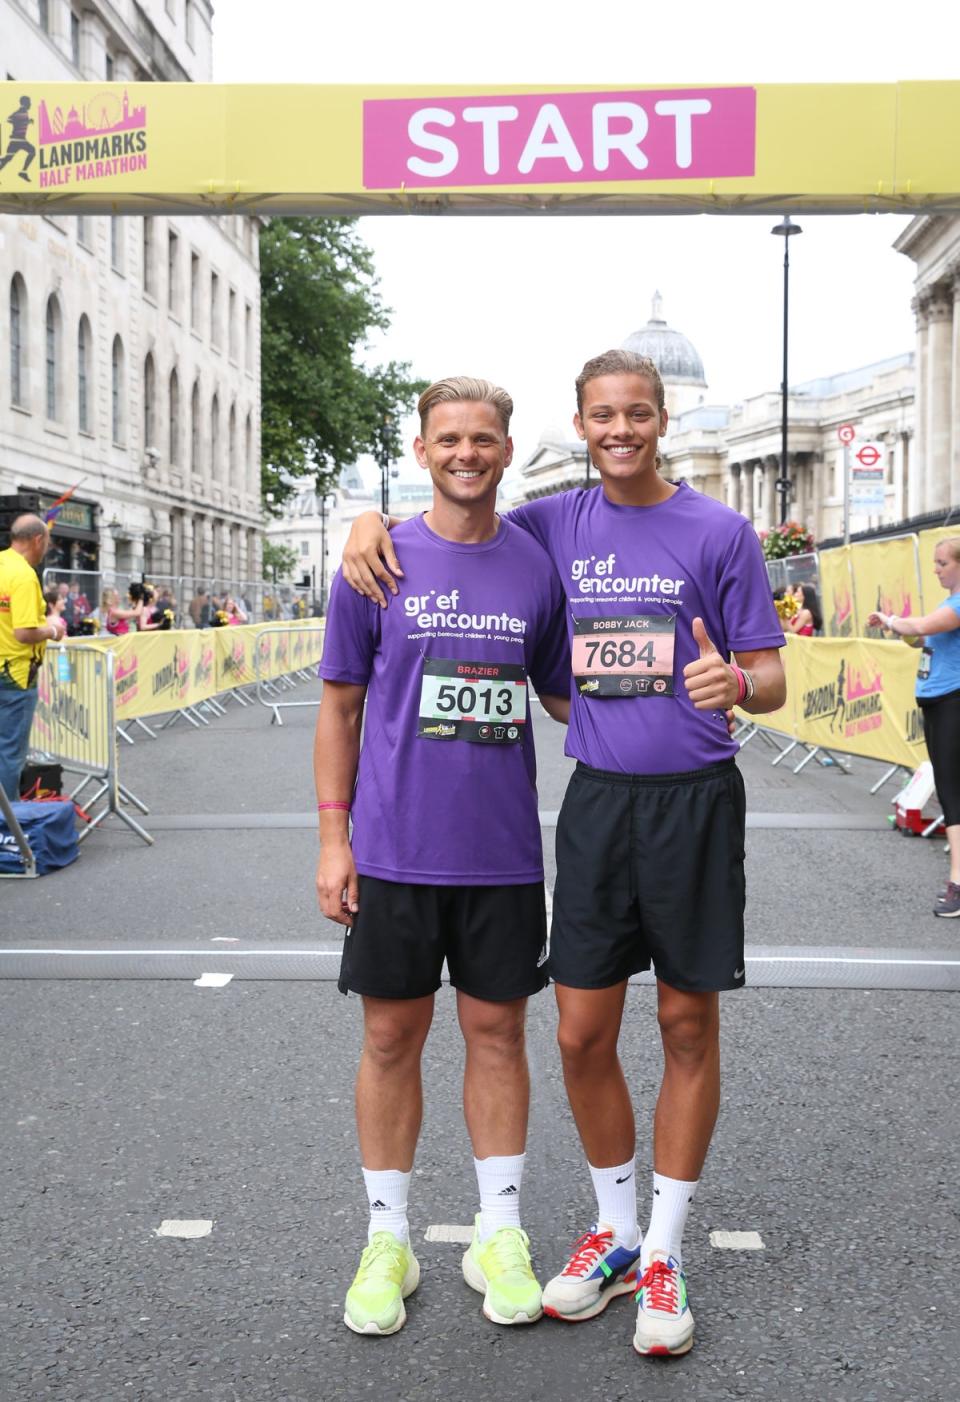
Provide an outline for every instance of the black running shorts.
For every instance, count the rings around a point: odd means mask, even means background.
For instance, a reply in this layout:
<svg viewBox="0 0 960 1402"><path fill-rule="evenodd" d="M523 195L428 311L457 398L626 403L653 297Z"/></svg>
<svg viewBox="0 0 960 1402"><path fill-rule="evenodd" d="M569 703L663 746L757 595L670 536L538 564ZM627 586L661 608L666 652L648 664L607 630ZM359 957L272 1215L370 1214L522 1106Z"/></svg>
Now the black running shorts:
<svg viewBox="0 0 960 1402"><path fill-rule="evenodd" d="M692 772L643 776L596 770L579 763L570 781L559 816L556 840L557 873L549 963L550 976L561 985L586 989L605 989L652 965L658 978L678 990L696 992L737 988L744 985L744 869L745 797L742 778L732 759Z"/></svg>
<svg viewBox="0 0 960 1402"><path fill-rule="evenodd" d="M396 883L359 875L359 911L345 938L339 981L340 991L387 999L409 999L429 995L441 987L441 969L446 959L452 986L475 998L498 1003L538 993L546 984L546 916L543 884L455 886Z"/></svg>

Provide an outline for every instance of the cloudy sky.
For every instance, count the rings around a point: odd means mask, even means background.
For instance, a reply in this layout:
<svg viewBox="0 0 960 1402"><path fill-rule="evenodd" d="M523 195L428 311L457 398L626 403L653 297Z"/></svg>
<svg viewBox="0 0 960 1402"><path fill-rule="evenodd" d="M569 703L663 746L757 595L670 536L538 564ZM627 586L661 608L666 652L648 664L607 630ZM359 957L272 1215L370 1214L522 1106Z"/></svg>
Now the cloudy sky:
<svg viewBox="0 0 960 1402"><path fill-rule="evenodd" d="M362 234L374 251L384 299L394 312L391 330L370 348L371 359L405 359L426 379L457 372L484 375L506 385L516 400L514 435L518 463L533 451L544 427L570 425L575 373L587 357L618 343L649 319L651 296L659 288L667 322L690 337L703 358L711 403L731 403L780 385L783 240L771 237L772 216L695 216L680 217L444 218L394 216L362 220ZM812 0L786 7L759 0L640 7L635 0L554 0L548 5L489 0L481 8L369 0L361 6L304 5L298 0L220 0L215 13L215 77L218 82L616 84L858 82L956 78L960 43L960 7L919 0L907 6L887 0ZM912 263L891 248L907 220L898 216L796 216L805 233L791 241L790 379L795 383L868 363L913 348Z"/></svg>

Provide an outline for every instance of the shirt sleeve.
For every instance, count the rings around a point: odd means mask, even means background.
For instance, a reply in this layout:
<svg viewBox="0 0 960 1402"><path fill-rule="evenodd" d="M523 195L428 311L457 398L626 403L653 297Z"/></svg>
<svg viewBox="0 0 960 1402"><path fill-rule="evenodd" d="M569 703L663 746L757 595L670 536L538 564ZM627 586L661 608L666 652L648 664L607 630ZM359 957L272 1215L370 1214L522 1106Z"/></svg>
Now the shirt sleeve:
<svg viewBox="0 0 960 1402"><path fill-rule="evenodd" d="M534 537L540 545L547 549L553 521L557 519L562 493L553 495L515 507L503 514L505 519Z"/></svg>
<svg viewBox="0 0 960 1402"><path fill-rule="evenodd" d="M332 584L326 620L322 658L318 668L318 675L325 680L365 686L369 681L380 636L379 607L370 600L354 592L343 580L341 572L337 571Z"/></svg>
<svg viewBox="0 0 960 1402"><path fill-rule="evenodd" d="M531 665L530 675L538 695L566 697L570 694L571 678L570 649L566 613L566 604L562 587L556 573L551 570L551 583L544 613L544 621Z"/></svg>
<svg viewBox="0 0 960 1402"><path fill-rule="evenodd" d="M750 523L745 521L744 526L737 531L721 563L718 585L719 606L730 651L751 651L785 646L784 634L774 603L760 543Z"/></svg>
<svg viewBox="0 0 960 1402"><path fill-rule="evenodd" d="M40 627L44 622L45 604L33 571L28 575L18 570L11 590L10 605L11 627L15 629Z"/></svg>

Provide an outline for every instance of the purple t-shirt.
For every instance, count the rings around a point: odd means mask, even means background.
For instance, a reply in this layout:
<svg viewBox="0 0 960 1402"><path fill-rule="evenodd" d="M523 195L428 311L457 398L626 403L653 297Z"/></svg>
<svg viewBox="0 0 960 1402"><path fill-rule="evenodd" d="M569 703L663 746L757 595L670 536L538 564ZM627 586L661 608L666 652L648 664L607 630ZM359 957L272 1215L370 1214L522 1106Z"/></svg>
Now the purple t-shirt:
<svg viewBox="0 0 960 1402"><path fill-rule="evenodd" d="M683 686L683 667L700 656L691 625L698 615L721 655L785 645L756 532L741 514L683 484L671 498L650 508L611 504L601 488L563 492L513 509L507 518L531 533L546 549L558 570L566 595L573 656L572 706L565 753L595 768L637 774L688 772L733 756L739 747L729 736L723 711L696 711Z"/></svg>
<svg viewBox="0 0 960 1402"><path fill-rule="evenodd" d="M359 873L390 881L446 885L504 885L537 882L543 875L534 750L526 678L544 695L566 696L569 688L569 657L562 586L548 557L530 534L502 520L492 541L461 545L436 536L419 516L397 527L392 535L406 573L386 611L349 589L338 571L332 586L320 674L325 680L367 686L364 729L353 808L352 852Z"/></svg>

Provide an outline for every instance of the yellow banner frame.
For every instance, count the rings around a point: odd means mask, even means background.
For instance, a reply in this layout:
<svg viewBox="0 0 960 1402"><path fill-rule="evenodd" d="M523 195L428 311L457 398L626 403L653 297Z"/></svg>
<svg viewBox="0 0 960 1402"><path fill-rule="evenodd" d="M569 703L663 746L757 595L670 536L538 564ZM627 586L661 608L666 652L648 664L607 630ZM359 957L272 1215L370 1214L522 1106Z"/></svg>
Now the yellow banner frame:
<svg viewBox="0 0 960 1402"><path fill-rule="evenodd" d="M424 211L456 213L631 213L812 211L817 212L960 212L960 82L620 86L407 86L223 85L192 83L51 83L26 80L0 83L0 151L17 155L0 174L0 213L52 213L244 210L353 216ZM453 178L443 162L454 151ZM28 147L37 154L24 171Z"/></svg>

